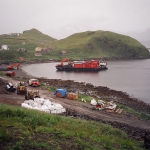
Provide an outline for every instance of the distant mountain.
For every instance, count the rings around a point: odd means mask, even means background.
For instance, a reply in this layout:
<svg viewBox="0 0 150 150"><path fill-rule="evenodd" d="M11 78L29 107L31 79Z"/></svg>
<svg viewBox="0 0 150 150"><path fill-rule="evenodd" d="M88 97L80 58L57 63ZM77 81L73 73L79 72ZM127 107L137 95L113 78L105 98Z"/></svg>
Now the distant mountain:
<svg viewBox="0 0 150 150"><path fill-rule="evenodd" d="M73 34L87 31L93 31L93 28L90 26L82 24L83 25L70 24L66 24L68 25L65 25L57 29L49 29L47 32L48 34L57 39L63 39Z"/></svg>
<svg viewBox="0 0 150 150"><path fill-rule="evenodd" d="M128 35L138 40L139 41L150 41L150 28L142 32L134 32L126 33L126 35Z"/></svg>

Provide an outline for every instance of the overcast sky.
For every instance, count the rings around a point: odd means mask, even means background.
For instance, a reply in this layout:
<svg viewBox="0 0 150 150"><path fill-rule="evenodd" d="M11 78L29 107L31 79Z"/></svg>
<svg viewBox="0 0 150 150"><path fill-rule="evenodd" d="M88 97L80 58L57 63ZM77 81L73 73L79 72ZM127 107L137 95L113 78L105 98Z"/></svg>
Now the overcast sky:
<svg viewBox="0 0 150 150"><path fill-rule="evenodd" d="M66 36L73 33L78 32L90 30L105 30L117 32L125 32L138 31L136 32L147 30L150 26L150 0L0 0L0 7L1 5L0 12L0 34L13 33L17 32L21 33L25 30L29 30L35 28L43 33L58 39Z"/></svg>

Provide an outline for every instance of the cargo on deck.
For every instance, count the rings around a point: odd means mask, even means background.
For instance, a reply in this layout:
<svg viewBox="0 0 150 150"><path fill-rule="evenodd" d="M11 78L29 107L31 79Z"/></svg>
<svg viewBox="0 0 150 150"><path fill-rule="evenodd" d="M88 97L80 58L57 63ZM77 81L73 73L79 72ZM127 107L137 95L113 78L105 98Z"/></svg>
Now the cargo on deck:
<svg viewBox="0 0 150 150"><path fill-rule="evenodd" d="M72 62L68 59L70 58L66 58L62 60L60 64L58 64L55 66L58 71L96 71L105 70L109 69L107 67L107 63L104 61L100 60L96 60L82 61L72 61ZM66 61L67 63L67 64L65 63Z"/></svg>

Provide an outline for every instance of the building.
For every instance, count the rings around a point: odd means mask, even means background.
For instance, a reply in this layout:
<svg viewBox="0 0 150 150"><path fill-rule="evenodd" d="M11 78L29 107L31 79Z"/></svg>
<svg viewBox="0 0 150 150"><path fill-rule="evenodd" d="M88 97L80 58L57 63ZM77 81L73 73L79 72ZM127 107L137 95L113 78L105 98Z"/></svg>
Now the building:
<svg viewBox="0 0 150 150"><path fill-rule="evenodd" d="M41 51L43 49L41 47L37 47L36 46L35 51Z"/></svg>
<svg viewBox="0 0 150 150"><path fill-rule="evenodd" d="M2 45L1 48L1 50L9 50L9 49L8 45Z"/></svg>
<svg viewBox="0 0 150 150"><path fill-rule="evenodd" d="M66 51L64 50L62 50L61 53L61 55L66 55Z"/></svg>

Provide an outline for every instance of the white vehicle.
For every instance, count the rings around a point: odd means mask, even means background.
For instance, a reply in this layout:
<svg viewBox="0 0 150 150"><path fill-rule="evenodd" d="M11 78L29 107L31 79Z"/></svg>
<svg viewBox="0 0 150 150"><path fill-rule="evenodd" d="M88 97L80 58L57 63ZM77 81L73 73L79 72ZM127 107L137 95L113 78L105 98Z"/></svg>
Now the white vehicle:
<svg viewBox="0 0 150 150"><path fill-rule="evenodd" d="M30 79L29 81L29 85L34 87L38 87L40 85L38 79Z"/></svg>

